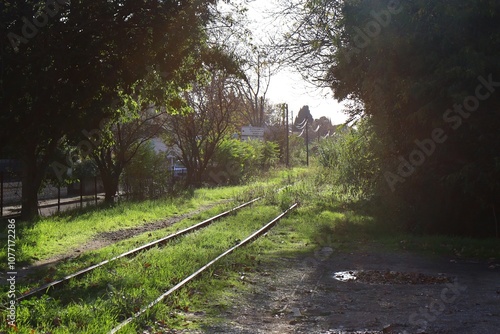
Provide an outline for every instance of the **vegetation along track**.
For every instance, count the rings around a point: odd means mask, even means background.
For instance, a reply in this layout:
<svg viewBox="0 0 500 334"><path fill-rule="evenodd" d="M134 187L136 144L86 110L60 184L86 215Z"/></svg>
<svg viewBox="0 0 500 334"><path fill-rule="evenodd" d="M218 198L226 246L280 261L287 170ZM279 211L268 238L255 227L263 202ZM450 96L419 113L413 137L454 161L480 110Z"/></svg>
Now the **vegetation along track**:
<svg viewBox="0 0 500 334"><path fill-rule="evenodd" d="M243 246L269 229L285 214L274 202L260 201L236 212L207 227L173 240L162 247L154 247L139 253L132 257L125 257L92 271L78 279L68 281L62 288L52 290L50 296L46 294L23 300L18 303L15 328L8 328L5 323L0 325L0 332L9 333L15 331L21 334L38 333L70 334L81 333L107 334L116 326L128 319L128 324L122 325L121 333L135 333L146 327L175 328L186 326L181 313L205 310L211 312L209 301L212 300L211 294L225 288L224 284L231 282L233 274L240 278L240 270L252 270L247 268L259 263L259 248L249 253L241 251L225 256L237 249L236 245ZM262 242L272 246L273 238L263 238ZM234 293L232 289L227 289L227 293ZM263 222L272 222L263 227ZM179 282L183 282L185 286L181 287ZM169 289L171 294L164 295ZM144 312L145 305L149 305Z"/></svg>
<svg viewBox="0 0 500 334"><path fill-rule="evenodd" d="M219 219L227 216L239 210L248 206L261 199L263 197L258 197L231 209L216 215L201 222L182 230L146 244L126 252L107 260L101 262L78 271L78 272L68 275L62 278L45 284L31 290L17 298L17 301L19 301L48 292L52 288L57 288L68 282L69 280L78 278L96 269L104 266L118 259L128 257L134 256L141 252L154 248L154 247L163 245L176 238L198 230L207 226Z"/></svg>
<svg viewBox="0 0 500 334"><path fill-rule="evenodd" d="M238 248L244 246L253 241L265 233L270 229L283 217L299 205L295 203L272 220L239 243L227 250L215 258L187 277L150 303L132 316L128 318L110 331L109 334L114 334L119 332L120 330L163 300L170 295L188 283L213 265L219 260L235 251Z"/></svg>

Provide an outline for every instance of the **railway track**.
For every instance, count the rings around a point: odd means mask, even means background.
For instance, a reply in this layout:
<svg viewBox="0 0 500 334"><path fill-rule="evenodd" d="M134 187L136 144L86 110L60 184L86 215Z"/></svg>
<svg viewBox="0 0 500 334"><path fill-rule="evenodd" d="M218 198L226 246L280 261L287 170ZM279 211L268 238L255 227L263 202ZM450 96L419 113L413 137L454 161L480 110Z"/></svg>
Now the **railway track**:
<svg viewBox="0 0 500 334"><path fill-rule="evenodd" d="M193 280L221 259L241 247L246 245L265 233L290 211L296 208L299 204L294 204L271 221L260 228L263 220L267 221L279 213L273 205L264 205L264 210L259 206L256 212L264 213L263 216L255 215L253 210L240 210L264 198L265 195L242 204L182 230L81 270L58 280L41 285L18 297L16 301L25 312L43 312L38 314L45 314L45 304L51 309L59 303L65 303L70 302L73 295L78 296L80 292L75 292L74 284L78 291L83 291L90 288L92 297L95 289L96 295L108 297L98 299L112 306L108 309L120 308L115 316L111 317L109 325L103 331L107 331L118 322L118 327L113 328L110 333L116 333L142 315L166 298ZM183 264L188 263L187 270L182 270L180 275L170 275L172 267L169 260L164 259L172 253L157 248L166 245L172 240L177 240L172 247L173 259L189 259L187 263L181 260ZM117 274L116 268L121 268L123 275L128 276L130 264L134 264L131 273L135 273L134 284L129 284L132 288L131 293L120 289L122 275ZM104 273L109 276L108 283L103 287L94 283L88 284L87 278L81 283L79 278L87 277L88 273L92 273L89 279L94 279L93 271L99 268L97 275ZM47 329L62 326L63 313L55 313L56 315L47 314L48 320L41 317L42 328L50 324ZM146 288L151 287L148 293L148 298L134 296L134 290L143 284ZM156 273L161 272L167 275L157 275L160 282L170 282L157 287L154 280L150 280L150 266ZM85 326L82 320L69 321L67 326L72 326L72 331L77 332ZM27 304L18 303L35 296L51 293L51 297L31 301ZM203 239L212 234L221 242L220 247L212 246L211 239ZM158 260L149 260L152 253L154 257L157 251L164 255L158 257L164 265L157 266ZM21 326L30 328L36 323L24 319ZM146 276L137 276L137 268L144 271L147 277L143 283L142 279ZM215 223L210 229L204 229L220 218L224 218L220 225ZM242 224L243 230L238 230L239 222L246 222L248 218L248 224ZM61 287L71 281L71 290ZM74 305L67 309L69 313L75 309L81 307ZM233 213L237 213L238 215L226 221L227 217ZM108 317L107 308L103 308L101 313ZM169 290L157 298L156 296L169 288ZM115 261L119 263L115 265L105 266ZM182 235L189 239L178 240ZM274 192L279 192L288 187L283 187ZM209 251L213 248L219 248L216 252ZM229 248L217 257L217 255L229 246ZM95 324L89 325L95 332ZM91 301L92 310L97 310L101 305L95 309ZM188 256L192 250L194 257ZM198 257L201 261L192 260ZM115 278L118 289L114 285ZM187 235L202 229L202 231ZM72 291L69 295L65 291ZM129 260L123 261L126 257ZM235 233L237 237L232 237ZM79 301L84 301L80 297ZM116 319L116 315L121 315Z"/></svg>
<svg viewBox="0 0 500 334"><path fill-rule="evenodd" d="M237 244L228 249L210 261L193 273L185 278L153 301L112 329L108 334L115 334L117 333L129 324L142 315L176 291L183 287L227 255L231 254L237 249L246 245L252 242L272 228L280 220L287 214L298 206L297 202L279 215L246 238Z"/></svg>
<svg viewBox="0 0 500 334"><path fill-rule="evenodd" d="M157 246L161 246L177 238L201 229L208 226L214 222L254 203L263 197L258 197L247 202L205 220L182 230L146 244L121 254L112 258L93 265L66 276L62 278L42 285L27 292L16 298L17 302L39 295L48 293L50 289L55 289L60 287L71 280L79 278L89 273L98 268L105 266L110 263L122 258L135 256L139 253L153 248Z"/></svg>

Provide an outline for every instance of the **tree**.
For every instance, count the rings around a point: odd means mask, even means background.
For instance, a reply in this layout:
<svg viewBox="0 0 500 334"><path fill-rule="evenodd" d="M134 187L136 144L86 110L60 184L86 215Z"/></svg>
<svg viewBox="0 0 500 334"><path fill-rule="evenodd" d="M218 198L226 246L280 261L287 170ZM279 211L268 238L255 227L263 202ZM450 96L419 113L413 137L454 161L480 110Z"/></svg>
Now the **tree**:
<svg viewBox="0 0 500 334"><path fill-rule="evenodd" d="M207 73L208 77L206 81L193 84L192 90L185 93L185 99L188 112L170 115L167 127L167 142L171 145L176 145L181 151L180 159L188 171L186 180L188 185L201 185L203 175L216 151L216 149L231 128L231 121L235 114L235 108L238 102L237 91L233 76L222 70L213 70Z"/></svg>
<svg viewBox="0 0 500 334"><path fill-rule="evenodd" d="M279 65L276 58L267 50L263 47L258 47L251 44L248 47L248 51L241 56L245 61L244 65L245 79L241 80L238 86L239 93L241 97L241 116L247 125L258 126L264 126L266 121L266 97L272 77L277 72Z"/></svg>
<svg viewBox="0 0 500 334"><path fill-rule="evenodd" d="M157 112L153 106L142 110L138 116L131 119L126 119L122 122L117 122L113 121L106 124L106 131L102 133L107 137L100 145L95 145L90 153L98 168L102 179L105 192L105 203L109 204L114 202L114 197L117 192L121 175L125 168L136 155L143 145L147 144L150 140L158 135L164 127L166 120L166 112Z"/></svg>
<svg viewBox="0 0 500 334"><path fill-rule="evenodd" d="M338 45L338 35L342 30L341 21L343 0L309 0L305 1L289 0L279 0L276 12L273 14L282 34L281 38L274 39L272 45L281 56L280 60L286 65L298 70L307 81L322 87L330 87L329 83L326 79L325 72L331 65L334 59L334 55Z"/></svg>
<svg viewBox="0 0 500 334"><path fill-rule="evenodd" d="M102 119L114 116L121 103L120 93L130 94L139 81L145 77L150 66L155 66L164 83L180 78L175 73L188 62L195 63L203 47L206 36L204 27L211 18L211 8L217 1L188 0L184 1L143 1L121 0L103 1L97 0L53 1L31 0L27 1L7 0L2 2L0 9L1 60L0 83L0 143L14 149L23 166L22 217L27 220L37 215L37 192L60 141L68 136L75 136L83 130L96 129ZM194 78L186 74L175 86L182 87Z"/></svg>
<svg viewBox="0 0 500 334"><path fill-rule="evenodd" d="M351 111L351 116L369 115L384 150L379 153L382 166L386 193L403 201L407 213L401 218L412 222L413 228L430 231L488 235L495 234L495 213L500 206L499 159L500 144L498 111L500 107L500 95L496 94L500 79L500 64L495 60L500 51L500 27L497 23L500 16L500 4L494 2L461 0L452 4L445 1L386 2L374 0L344 2L335 8L336 22L323 25L312 26L304 39L308 46L316 44L314 36L331 36L326 43L318 43L318 51L328 55L319 68L323 80L329 84L337 99L353 99L363 106ZM308 1L304 8L315 22L327 22L326 12L318 10L329 1Z"/></svg>
<svg viewBox="0 0 500 334"><path fill-rule="evenodd" d="M280 68L278 53L273 49L269 47L261 40L256 42L252 31L248 27L250 23L243 3L233 2L223 8L219 16L218 25L210 29L210 42L218 46L227 54L236 60L242 74L237 87L241 98L238 106L239 116L237 122L239 126L249 125L254 126L265 126L269 112L268 108L270 104L266 97L272 76L278 72Z"/></svg>
<svg viewBox="0 0 500 334"><path fill-rule="evenodd" d="M327 138L334 135L339 127L341 126L337 125L332 125L331 120L324 116L322 116L318 119L315 119L312 124L313 131L315 132L315 135L319 142L320 138Z"/></svg>
<svg viewBox="0 0 500 334"><path fill-rule="evenodd" d="M306 105L301 108L298 113L294 121L294 124L295 128L302 127L302 129L306 121L308 124L312 124L314 120L312 116L310 111L309 106Z"/></svg>
<svg viewBox="0 0 500 334"><path fill-rule="evenodd" d="M142 199L158 197L164 195L173 190L171 187L172 183L172 172L168 162L168 158L164 151L156 151L153 141L149 141L140 147L133 159L126 165L121 179L121 183L128 198Z"/></svg>

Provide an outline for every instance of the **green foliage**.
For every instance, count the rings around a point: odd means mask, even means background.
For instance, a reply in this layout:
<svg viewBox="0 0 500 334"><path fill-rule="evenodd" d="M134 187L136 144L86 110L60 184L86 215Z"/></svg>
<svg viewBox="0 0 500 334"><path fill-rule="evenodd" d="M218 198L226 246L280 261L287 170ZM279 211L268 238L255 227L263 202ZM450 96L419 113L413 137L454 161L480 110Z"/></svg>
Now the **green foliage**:
<svg viewBox="0 0 500 334"><path fill-rule="evenodd" d="M478 1L458 0L452 3L446 0L393 2L374 0L356 1L309 1L298 17L303 20L294 26L298 29L292 32L292 54L303 54L298 65L307 66L306 60L316 59L310 69L322 74L339 100L350 99L356 102L348 113L354 119L364 115L371 117L373 127L382 144L376 152L385 186L378 189L391 209L401 209L403 219L419 229L443 233L494 235L494 212L500 209L500 171L498 163L500 149L499 118L500 98L498 91L500 79L500 66L497 60L500 49L500 3L496 1ZM436 131L442 133L441 140L430 142ZM356 175L350 178L356 183L359 179ZM341 171L341 175L348 175L350 171ZM421 149L424 140L427 148Z"/></svg>
<svg viewBox="0 0 500 334"><path fill-rule="evenodd" d="M248 163L256 153L254 148L246 143L236 139L224 139L218 147L215 153L212 161L214 166L215 171L211 171L208 175L216 175L218 172L223 174L224 178L215 180L216 183L224 182L230 184L236 184L242 182L245 175L247 162Z"/></svg>
<svg viewBox="0 0 500 334"><path fill-rule="evenodd" d="M254 173L260 170L265 171L274 166L278 163L279 159L279 149L278 145L274 142L270 141L251 140L246 142L244 142L254 148L256 154L251 158L253 158L252 165L254 165Z"/></svg>
<svg viewBox="0 0 500 334"><path fill-rule="evenodd" d="M175 87L175 93L187 87L201 64L192 60L200 59L207 37L205 26L213 19L215 1L158 1L142 2L89 0L85 1L59 1L49 6L38 0L20 2L16 0L5 0L0 7L0 52L1 56L0 99L0 152L7 145L23 163L26 177L23 183L22 219L30 219L37 214L37 192L41 184L46 170L55 157L55 151L62 138L75 137L85 131L95 130L103 119L116 117L118 108L123 104L123 95L145 94L157 105L163 105L165 98L165 87ZM146 89L137 82L150 79L147 72L152 69L158 76L158 85ZM41 7L50 11L39 16ZM92 21L92 29L84 28ZM33 22L33 17L42 20Z"/></svg>
<svg viewBox="0 0 500 334"><path fill-rule="evenodd" d="M99 173L96 165L94 161L90 159L86 159L76 164L75 163L74 171L72 175L75 179L81 180L85 178L94 177L98 175Z"/></svg>
<svg viewBox="0 0 500 334"><path fill-rule="evenodd" d="M168 160L165 153L155 153L152 141L139 147L137 152L129 163L125 166L122 181L126 192L132 195L132 197L137 199L154 198L166 194L172 178L169 168Z"/></svg>
<svg viewBox="0 0 500 334"><path fill-rule="evenodd" d="M242 182L251 176L259 175L261 173L268 170L279 162L279 149L276 143L269 141L261 141L257 140L243 141L236 139L225 139L219 146L215 154L213 161L215 171L211 171L209 175L215 175L222 172L226 178L225 182L232 184L237 184ZM218 182L215 178L213 181Z"/></svg>
<svg viewBox="0 0 500 334"><path fill-rule="evenodd" d="M289 135L289 160L290 166L304 166L306 163L306 150L305 139L297 136L298 135ZM286 161L285 160L285 156L286 152L284 150L282 153L282 162Z"/></svg>
<svg viewBox="0 0 500 334"><path fill-rule="evenodd" d="M373 195L380 173L378 158L376 154L377 146L377 141L376 136L368 120L363 120L358 123L357 128L348 129L334 137L326 139L320 142L318 149L320 165L326 169L325 174L332 179L329 181L334 184L339 191L339 195L343 195L346 200L351 199L368 198Z"/></svg>

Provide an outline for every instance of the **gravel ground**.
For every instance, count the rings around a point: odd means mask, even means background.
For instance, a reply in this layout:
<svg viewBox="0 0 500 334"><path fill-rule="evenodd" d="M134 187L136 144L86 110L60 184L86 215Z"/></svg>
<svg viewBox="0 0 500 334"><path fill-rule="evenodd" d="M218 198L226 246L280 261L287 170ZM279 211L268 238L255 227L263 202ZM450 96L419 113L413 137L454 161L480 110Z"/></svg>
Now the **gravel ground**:
<svg viewBox="0 0 500 334"><path fill-rule="evenodd" d="M272 333L298 333L345 334L349 333L454 334L500 334L500 265L498 261L469 261L446 258L430 258L406 252L382 252L375 244L353 252L335 252L330 248L323 248L307 258L284 254L277 265L261 265L256 272L247 274L244 278L251 288L249 293L243 293L233 302L234 308L221 312L222 324L202 326L203 330L188 333L237 333L241 334ZM196 316L198 322L204 323L203 317Z"/></svg>

